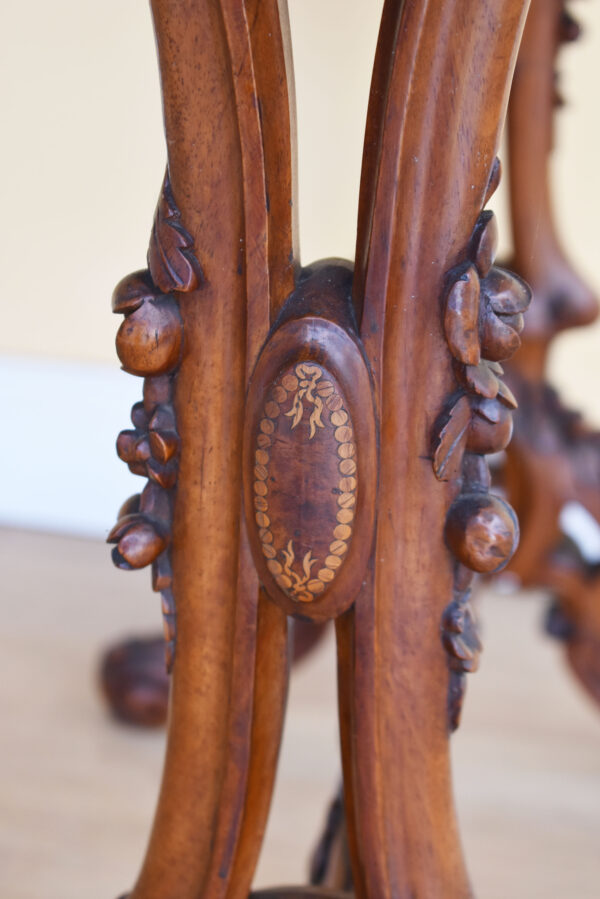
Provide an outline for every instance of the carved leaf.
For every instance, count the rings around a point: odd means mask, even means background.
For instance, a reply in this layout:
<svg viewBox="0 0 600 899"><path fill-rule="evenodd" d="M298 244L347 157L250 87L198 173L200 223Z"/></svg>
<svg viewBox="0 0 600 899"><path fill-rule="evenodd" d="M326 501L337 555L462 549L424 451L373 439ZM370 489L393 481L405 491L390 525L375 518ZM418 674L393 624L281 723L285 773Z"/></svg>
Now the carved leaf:
<svg viewBox="0 0 600 899"><path fill-rule="evenodd" d="M498 397L508 408L517 409L518 405L516 398L510 389L503 381L499 380L499 384Z"/></svg>
<svg viewBox="0 0 600 899"><path fill-rule="evenodd" d="M176 290L184 292L195 290L204 280L201 267L193 252L193 239L181 222L181 216L174 199L167 170L155 215L148 254L148 265L154 282L162 292L169 293Z"/></svg>
<svg viewBox="0 0 600 899"><path fill-rule="evenodd" d="M477 366L464 366L456 365L457 375L459 379L467 389L483 397L492 399L498 394L500 387L500 382L496 375L484 360Z"/></svg>
<svg viewBox="0 0 600 899"><path fill-rule="evenodd" d="M126 315L132 313L141 306L144 301L155 299L156 291L147 270L141 270L128 275L119 282L114 290L112 300L112 308L113 312Z"/></svg>
<svg viewBox="0 0 600 899"><path fill-rule="evenodd" d="M454 465L458 466L461 454L466 441L466 434L471 418L471 409L469 401L465 395L461 395L448 412L444 414L435 438L433 466L436 477L441 480L450 473Z"/></svg>

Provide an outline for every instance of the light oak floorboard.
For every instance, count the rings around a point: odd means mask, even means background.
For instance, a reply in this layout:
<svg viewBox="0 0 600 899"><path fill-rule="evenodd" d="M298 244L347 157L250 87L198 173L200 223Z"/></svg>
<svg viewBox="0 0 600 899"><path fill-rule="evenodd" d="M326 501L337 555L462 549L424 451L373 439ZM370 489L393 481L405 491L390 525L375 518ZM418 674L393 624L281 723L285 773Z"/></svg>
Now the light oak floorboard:
<svg viewBox="0 0 600 899"><path fill-rule="evenodd" d="M112 899L131 885L143 852L159 782L164 741L162 732L142 732L111 722L97 695L95 676L100 650L111 639L127 634L151 632L159 627L159 600L150 590L148 573L121 573L112 569L108 549L101 542L6 530L1 532L3 662L0 683L2 726L0 741L0 896L10 899ZM470 677L463 725L453 741L457 802L470 872L478 899L596 899L600 894L600 714L567 673L558 645L541 634L542 595L498 596L487 590L481 604L485 649L479 674ZM306 861L338 777L334 650L331 638L293 677L286 733L272 817L256 881L260 886L304 880Z"/></svg>

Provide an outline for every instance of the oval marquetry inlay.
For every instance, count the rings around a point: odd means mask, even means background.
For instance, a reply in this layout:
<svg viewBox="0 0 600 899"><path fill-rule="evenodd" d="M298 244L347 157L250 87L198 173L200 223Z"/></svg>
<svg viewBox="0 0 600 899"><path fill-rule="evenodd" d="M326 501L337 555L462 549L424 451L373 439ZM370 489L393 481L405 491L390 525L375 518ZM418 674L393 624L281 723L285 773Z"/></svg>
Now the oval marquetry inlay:
<svg viewBox="0 0 600 899"><path fill-rule="evenodd" d="M358 487L356 447L352 422L339 385L330 373L314 362L298 362L284 371L268 392L255 434L253 484L254 517L266 566L279 588L291 599L300 603L309 603L325 592L335 579L343 565L352 538Z"/></svg>
<svg viewBox="0 0 600 899"><path fill-rule="evenodd" d="M347 321L345 326L304 309L304 315L284 322L269 336L252 374L248 392L244 433L244 504L248 540L261 587L267 596L288 614L321 622L340 616L353 603L368 578L368 561L372 551L377 474L376 428L370 374L360 346ZM298 289L312 297L309 277Z"/></svg>

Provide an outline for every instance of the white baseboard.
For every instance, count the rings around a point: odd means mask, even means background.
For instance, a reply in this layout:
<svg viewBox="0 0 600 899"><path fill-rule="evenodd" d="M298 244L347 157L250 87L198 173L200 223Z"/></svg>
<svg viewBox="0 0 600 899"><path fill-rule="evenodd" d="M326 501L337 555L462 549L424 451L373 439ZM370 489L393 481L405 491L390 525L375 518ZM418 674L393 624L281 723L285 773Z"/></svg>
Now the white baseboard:
<svg viewBox="0 0 600 899"><path fill-rule="evenodd" d="M141 398L142 380L126 374L114 366L0 355L0 406L2 413L0 448L0 469L2 473L0 492L0 525L104 538L114 523L118 509L125 498L141 489L144 480L131 474L115 453L115 440L119 431L130 426L129 412L132 404Z"/></svg>

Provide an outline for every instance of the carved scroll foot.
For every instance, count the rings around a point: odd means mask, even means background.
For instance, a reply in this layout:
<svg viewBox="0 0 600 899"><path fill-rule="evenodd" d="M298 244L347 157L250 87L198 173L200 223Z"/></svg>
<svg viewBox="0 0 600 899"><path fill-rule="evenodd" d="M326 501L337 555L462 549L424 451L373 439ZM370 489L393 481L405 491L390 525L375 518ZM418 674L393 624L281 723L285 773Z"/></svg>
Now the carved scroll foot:
<svg viewBox="0 0 600 899"><path fill-rule="evenodd" d="M156 727L164 725L167 719L169 690L169 680L164 661L164 639L161 634L150 637L126 639L108 648L101 659L99 675L100 688L114 716L124 723L141 727ZM297 664L309 657L321 642L328 631L328 625L319 625L309 621L293 620L291 624L292 636L292 664Z"/></svg>
<svg viewBox="0 0 600 899"><path fill-rule="evenodd" d="M169 689L169 679L165 669L164 656L164 640L161 634L147 638L137 638L125 640L107 649L101 661L99 676L101 690L113 714L118 720L128 724L143 727L158 727L166 724Z"/></svg>

